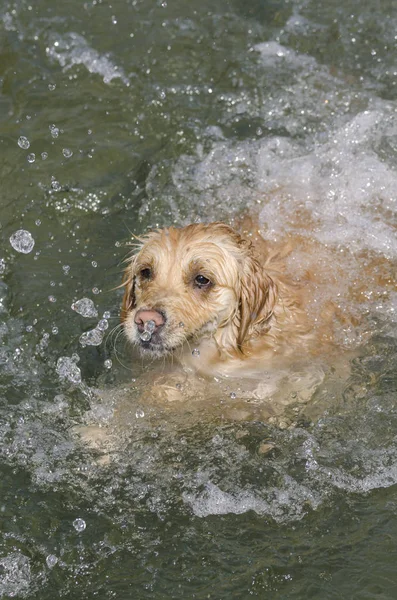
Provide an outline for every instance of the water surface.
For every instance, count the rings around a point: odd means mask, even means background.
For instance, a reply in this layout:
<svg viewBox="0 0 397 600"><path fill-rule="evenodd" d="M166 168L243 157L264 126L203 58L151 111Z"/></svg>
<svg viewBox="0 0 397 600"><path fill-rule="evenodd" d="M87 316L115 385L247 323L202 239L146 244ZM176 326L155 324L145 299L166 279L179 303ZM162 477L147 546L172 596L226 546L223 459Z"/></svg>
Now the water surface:
<svg viewBox="0 0 397 600"><path fill-rule="evenodd" d="M396 428L396 292L393 279L396 257L397 139L395 54L397 19L393 2L323 1L163 1L68 2L5 0L0 9L1 279L0 418L1 480L0 597L44 598L289 598L396 598L395 564L397 455ZM258 419L223 419L222 412L232 390L220 383L215 412L185 414L146 405L140 384L150 373L116 335L121 291L117 290L130 237L153 227L203 220L229 220L246 209L257 212L266 236L274 240L288 232L304 236L309 221L313 239L347 258L370 334L346 328L342 345L357 349L347 380L322 386L310 409L294 427L284 429ZM102 390L124 389L129 393L128 434L108 465L99 465L97 452L81 444L74 433L76 426L107 422L114 406ZM366 264L380 265L371 286L358 287L361 275ZM348 281L340 275L342 294Z"/></svg>

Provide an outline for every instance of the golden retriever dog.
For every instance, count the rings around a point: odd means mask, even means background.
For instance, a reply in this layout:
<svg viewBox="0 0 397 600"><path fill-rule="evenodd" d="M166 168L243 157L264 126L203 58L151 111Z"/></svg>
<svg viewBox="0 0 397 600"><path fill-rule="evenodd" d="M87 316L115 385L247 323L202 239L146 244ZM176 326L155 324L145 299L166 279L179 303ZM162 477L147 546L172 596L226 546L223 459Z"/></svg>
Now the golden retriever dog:
<svg viewBox="0 0 397 600"><path fill-rule="evenodd" d="M312 421L329 408L329 402L343 401L352 359L361 343L371 335L371 303L386 302L387 288L395 289L395 265L384 258L366 253L353 253L346 248L323 245L309 235L300 235L290 231L281 241L265 240L247 217L239 225L239 231L224 223L194 224L184 227L152 231L137 239L135 251L128 261L123 280L122 326L128 340L137 346L142 356L151 359L165 359L152 364L129 385L100 391L101 415L105 406L111 416L98 426L96 410L87 416L88 425L79 428L78 433L85 442L103 452L100 462L108 463L116 449L128 443L131 433L150 422L153 429L170 421L170 427L182 427L204 420L258 421L271 423L282 428L293 427L300 422Z"/></svg>
<svg viewBox="0 0 397 600"><path fill-rule="evenodd" d="M299 361L302 355L319 352L329 337L324 319L320 325L310 316L307 301L310 291L310 276L305 283L295 280L285 272L284 261L292 249L287 245L282 250L270 247L260 235L246 237L224 223L216 222L207 224L192 224L179 229L173 227L149 233L139 240L138 250L130 259L124 275L124 294L121 317L128 340L137 345L143 356L158 358L174 353L184 365L194 368L200 375L233 377L250 376L272 366L282 367L286 362ZM151 322L152 332L143 336L147 322Z"/></svg>

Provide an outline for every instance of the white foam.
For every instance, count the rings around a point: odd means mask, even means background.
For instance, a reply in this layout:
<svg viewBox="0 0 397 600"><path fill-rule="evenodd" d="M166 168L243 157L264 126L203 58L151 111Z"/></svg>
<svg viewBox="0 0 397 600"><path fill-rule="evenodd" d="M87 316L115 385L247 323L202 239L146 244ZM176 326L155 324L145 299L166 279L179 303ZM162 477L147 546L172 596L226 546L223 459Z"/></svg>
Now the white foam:
<svg viewBox="0 0 397 600"><path fill-rule="evenodd" d="M395 117L386 105L383 110L364 111L334 131L326 143L317 142L312 150L302 152L301 146L293 142L275 138L262 142L258 149L257 172L257 186L267 195L261 214L262 223L266 226L269 236L293 230L307 233L307 223L296 226L293 218L298 209L304 208L311 214L315 224L309 233L323 243L336 245L342 244L353 250L372 250L388 256L397 257L397 241L390 213L395 213L397 208L397 174L389 165L378 157L374 150L386 128L394 125Z"/></svg>
<svg viewBox="0 0 397 600"><path fill-rule="evenodd" d="M278 488L248 489L240 489L236 486L233 491L224 491L210 480L206 482L204 492L185 492L182 496L183 500L191 509L195 516L204 517L211 515L240 514L252 511L260 515L267 515L280 522L302 518L306 513L309 505L313 508L317 507L321 501L321 497L307 487L286 475L284 479L284 484Z"/></svg>
<svg viewBox="0 0 397 600"><path fill-rule="evenodd" d="M2 558L0 558L0 597L23 597L28 593L31 579L30 560L24 555L17 552L13 552Z"/></svg>

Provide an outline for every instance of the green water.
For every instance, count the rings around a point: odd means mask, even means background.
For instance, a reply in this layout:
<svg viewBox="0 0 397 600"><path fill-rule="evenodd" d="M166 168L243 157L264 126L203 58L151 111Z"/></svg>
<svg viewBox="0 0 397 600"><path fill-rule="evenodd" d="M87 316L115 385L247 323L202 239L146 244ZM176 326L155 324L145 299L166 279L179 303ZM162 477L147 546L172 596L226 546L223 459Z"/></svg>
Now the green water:
<svg viewBox="0 0 397 600"><path fill-rule="evenodd" d="M397 451L395 292L367 307L373 334L359 348L344 385L324 385L310 409L296 428L282 430L262 421L235 422L210 415L172 414L147 408L138 389L132 389L128 433L109 465L98 466L96 452L79 443L73 427L105 421L113 403L99 400L95 389L116 390L150 372L111 330L117 326L121 293L118 289L129 238L151 227L230 217L261 205L271 236L286 227L285 214L303 201L315 221L319 239L360 256L364 251L395 262L397 251L395 238L397 189L396 52L397 17L393 1L220 1L210 2L119 0L101 2L5 0L0 7L0 275L0 452L0 598L147 598L392 599L397 597L396 551ZM59 376L58 358L75 356L82 380L78 386ZM95 327L104 314L109 327L100 346L82 346L79 337ZM30 232L36 244L28 255L15 251L8 238L19 228ZM70 308L73 302L86 296L94 301L99 316L85 319ZM264 194L286 185L285 204L263 200ZM274 450L261 455L260 445L271 441ZM227 402L228 394L220 385L219 402Z"/></svg>

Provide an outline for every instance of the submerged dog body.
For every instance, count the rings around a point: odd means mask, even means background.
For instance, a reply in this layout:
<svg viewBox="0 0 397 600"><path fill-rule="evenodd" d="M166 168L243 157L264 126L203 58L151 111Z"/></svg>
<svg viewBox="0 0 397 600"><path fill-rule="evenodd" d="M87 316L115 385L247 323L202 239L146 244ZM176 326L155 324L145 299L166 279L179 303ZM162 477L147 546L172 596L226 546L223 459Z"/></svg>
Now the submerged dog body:
<svg viewBox="0 0 397 600"><path fill-rule="evenodd" d="M138 346L143 354L155 358L176 352L183 363L192 365L202 374L218 374L231 376L263 369L272 364L280 365L284 360L318 348L321 343L321 332L315 328L309 316L306 304L309 287L303 283L298 283L284 273L283 256L269 249L265 241L258 236L253 242L224 223L194 224L180 229L170 228L149 233L142 239L139 250L130 260L124 278L125 291L122 309L122 318L127 338ZM150 335L141 335L150 320L153 330Z"/></svg>

